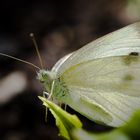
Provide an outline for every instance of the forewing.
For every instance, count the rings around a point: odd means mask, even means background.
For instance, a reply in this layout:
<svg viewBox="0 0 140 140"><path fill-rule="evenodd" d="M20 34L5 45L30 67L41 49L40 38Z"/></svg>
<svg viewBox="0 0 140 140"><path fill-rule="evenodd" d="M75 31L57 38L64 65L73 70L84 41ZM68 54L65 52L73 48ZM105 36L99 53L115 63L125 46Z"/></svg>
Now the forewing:
<svg viewBox="0 0 140 140"><path fill-rule="evenodd" d="M59 60L58 61L53 67L52 70L53 72L57 72L61 66L72 54L71 52L70 54L68 54L63 57Z"/></svg>
<svg viewBox="0 0 140 140"><path fill-rule="evenodd" d="M77 86L83 87L86 88L98 89L103 90L109 92L117 92L123 94L123 95L136 96L140 97L140 56L120 56L116 57L112 57L102 58L81 63L73 66L66 70L61 77L62 80L65 81L66 85Z"/></svg>
<svg viewBox="0 0 140 140"><path fill-rule="evenodd" d="M102 122L112 126L119 126L123 124L130 117L132 113L140 107L140 56L120 56L116 57L110 57L92 60L75 65L66 70L60 78L67 86L72 100L66 103L76 110L80 112L89 118L93 120L102 121ZM95 105L100 106L100 111L94 111L88 114L86 110L91 107L80 104L77 103L81 100L85 100L85 102ZM113 119L106 120L106 116L98 114L102 111L108 113L108 119L110 114ZM75 101L75 97L79 96L79 100ZM109 122L107 121L112 120Z"/></svg>
<svg viewBox="0 0 140 140"><path fill-rule="evenodd" d="M60 64L58 69L56 70L58 74L59 75L63 74L64 71L70 67L76 64L87 61L99 58L107 57L112 56L116 56L127 55L132 52L140 52L140 22L136 22L138 23L132 24L121 29L111 33L96 40L88 44L80 49L76 51L62 63L61 62L61 67ZM54 68L53 69L54 71Z"/></svg>

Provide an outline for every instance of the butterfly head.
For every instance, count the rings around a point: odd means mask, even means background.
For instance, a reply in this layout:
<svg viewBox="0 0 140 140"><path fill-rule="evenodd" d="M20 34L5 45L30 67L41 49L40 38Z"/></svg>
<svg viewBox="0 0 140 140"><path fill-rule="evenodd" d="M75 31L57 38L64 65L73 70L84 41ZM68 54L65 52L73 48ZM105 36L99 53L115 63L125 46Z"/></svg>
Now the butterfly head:
<svg viewBox="0 0 140 140"><path fill-rule="evenodd" d="M47 92L50 92L52 83L56 78L56 73L55 73L51 71L44 70L40 70L37 74L37 79L42 83L43 83L44 86Z"/></svg>
<svg viewBox="0 0 140 140"><path fill-rule="evenodd" d="M37 74L37 79L42 83L46 82L47 81L52 81L56 79L56 73L55 73L51 71L44 70L40 70Z"/></svg>

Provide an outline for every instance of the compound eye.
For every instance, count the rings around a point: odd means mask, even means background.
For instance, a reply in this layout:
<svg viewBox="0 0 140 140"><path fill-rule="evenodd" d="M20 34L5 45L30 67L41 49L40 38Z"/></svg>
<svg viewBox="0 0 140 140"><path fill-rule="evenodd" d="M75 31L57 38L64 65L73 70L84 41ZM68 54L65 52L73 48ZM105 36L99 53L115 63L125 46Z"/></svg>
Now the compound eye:
<svg viewBox="0 0 140 140"><path fill-rule="evenodd" d="M45 91L43 91L43 95L46 99L47 98L49 97L49 93Z"/></svg>
<svg viewBox="0 0 140 140"><path fill-rule="evenodd" d="M41 84L42 83L46 82L44 80L40 80Z"/></svg>

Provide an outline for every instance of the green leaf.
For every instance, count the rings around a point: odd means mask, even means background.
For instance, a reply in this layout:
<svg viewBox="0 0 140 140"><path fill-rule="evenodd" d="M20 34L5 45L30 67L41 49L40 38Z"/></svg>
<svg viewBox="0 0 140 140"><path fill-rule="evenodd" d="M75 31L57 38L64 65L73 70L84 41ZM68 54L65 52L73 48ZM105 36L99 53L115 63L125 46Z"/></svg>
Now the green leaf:
<svg viewBox="0 0 140 140"><path fill-rule="evenodd" d="M120 127L120 131L121 131L129 136L132 140L136 140L140 139L140 110L138 110L138 112L137 110L131 118L129 122L121 128Z"/></svg>
<svg viewBox="0 0 140 140"><path fill-rule="evenodd" d="M57 105L54 103L50 101L45 98L41 97L38 98L41 100L42 100L44 106L48 107L51 112L53 115L56 121L56 124L59 129L59 135L60 135L66 139L68 140L72 139L70 137L71 130L73 130L75 128L80 128L82 127L82 123L81 122L76 115L72 115L65 111Z"/></svg>
<svg viewBox="0 0 140 140"><path fill-rule="evenodd" d="M81 129L75 129L72 134L73 140L136 140L140 139L140 110L138 110L131 118L128 123L127 123L123 126L112 131L107 133L97 134L87 132Z"/></svg>
<svg viewBox="0 0 140 140"><path fill-rule="evenodd" d="M125 134L120 132L121 131L114 131L106 133L100 134L95 134L87 132L81 129L76 129L78 130L74 130L73 133L73 140L130 140Z"/></svg>

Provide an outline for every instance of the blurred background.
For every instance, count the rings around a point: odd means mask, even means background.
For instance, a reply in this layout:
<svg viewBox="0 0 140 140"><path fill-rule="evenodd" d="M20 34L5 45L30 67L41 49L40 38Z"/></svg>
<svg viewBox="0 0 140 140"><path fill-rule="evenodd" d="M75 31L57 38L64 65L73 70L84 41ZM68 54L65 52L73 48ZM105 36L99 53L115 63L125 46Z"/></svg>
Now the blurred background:
<svg viewBox="0 0 140 140"><path fill-rule="evenodd" d="M62 0L61 1L55 0L15 0L3 0L0 5L0 52L8 54L25 60L33 63L36 65L40 66L38 58L32 41L28 34L32 32L34 33L38 44L41 55L45 64L45 69L51 69L58 59L67 54L81 47L91 41L110 32L129 24L140 20L140 0L97 0L72 0L68 1ZM0 140L57 140L62 139L57 135L58 133L53 117L49 112L47 124L45 121L45 109L37 96L42 94L42 86L36 78L36 69L23 63L4 57L0 56ZM85 129L97 133L111 130L112 128L96 124L90 121L73 110L69 108L67 108L69 112L76 113L83 123Z"/></svg>

